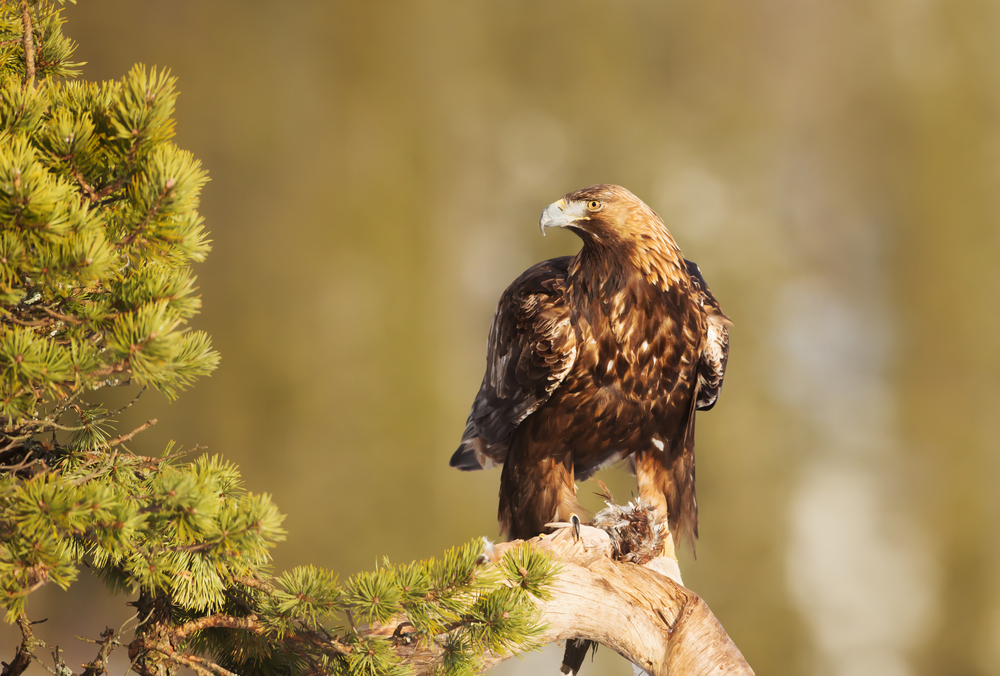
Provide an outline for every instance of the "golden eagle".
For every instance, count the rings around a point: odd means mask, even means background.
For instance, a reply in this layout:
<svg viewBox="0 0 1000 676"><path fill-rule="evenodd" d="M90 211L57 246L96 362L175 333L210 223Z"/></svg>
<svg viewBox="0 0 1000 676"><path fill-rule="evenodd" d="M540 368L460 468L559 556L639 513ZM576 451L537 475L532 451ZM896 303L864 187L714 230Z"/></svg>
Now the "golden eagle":
<svg viewBox="0 0 1000 676"><path fill-rule="evenodd" d="M568 194L543 210L539 227L568 227L584 241L579 254L543 261L521 274L502 294L489 332L486 374L471 410L461 445L451 458L450 465L468 471L502 464L499 507L501 530L511 539L526 539L547 531L546 523L568 520L579 508L575 485L609 463L627 458L636 476L640 496L651 502L677 538L697 538L697 505L695 496L694 411L711 409L717 400L727 363L729 322L695 264L686 260L658 215L629 191L616 185L596 185Z"/></svg>

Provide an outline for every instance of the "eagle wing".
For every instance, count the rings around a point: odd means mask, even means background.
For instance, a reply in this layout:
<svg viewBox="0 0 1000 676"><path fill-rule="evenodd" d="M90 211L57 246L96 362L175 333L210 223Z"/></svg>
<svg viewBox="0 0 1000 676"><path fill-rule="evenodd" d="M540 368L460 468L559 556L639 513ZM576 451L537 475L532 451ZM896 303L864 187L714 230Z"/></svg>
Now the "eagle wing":
<svg viewBox="0 0 1000 676"><path fill-rule="evenodd" d="M698 369L698 390L696 406L698 410L709 410L716 404L722 385L728 358L729 341L728 330L731 320L723 314L720 305L710 290L697 264L689 260L685 260L695 298L699 301L706 315L706 334L700 355Z"/></svg>
<svg viewBox="0 0 1000 676"><path fill-rule="evenodd" d="M565 296L565 284L570 256L544 261L528 269L509 286L501 297L489 331L486 372L469 416L461 444L451 458L450 465L465 470L481 469L505 462L512 433L522 421L544 404L570 371L577 355L577 342Z"/></svg>

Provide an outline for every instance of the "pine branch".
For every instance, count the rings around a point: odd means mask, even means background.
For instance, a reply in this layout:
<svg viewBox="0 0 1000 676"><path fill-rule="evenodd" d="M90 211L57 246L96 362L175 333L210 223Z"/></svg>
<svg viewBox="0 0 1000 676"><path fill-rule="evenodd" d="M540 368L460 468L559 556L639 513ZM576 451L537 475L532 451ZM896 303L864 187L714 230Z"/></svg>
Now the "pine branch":
<svg viewBox="0 0 1000 676"><path fill-rule="evenodd" d="M234 577L234 581L239 584L265 593L269 595L273 594L275 591L275 587L266 581L256 578L242 576Z"/></svg>
<svg viewBox="0 0 1000 676"><path fill-rule="evenodd" d="M123 240L116 245L116 247L125 248L132 245L138 237L145 229L153 215L156 214L164 200L170 193L174 186L173 179L170 179L159 193L156 200L147 210L142 220L138 225L131 229Z"/></svg>
<svg viewBox="0 0 1000 676"><path fill-rule="evenodd" d="M57 158L68 161L71 172L74 178L86 194L91 203L99 202L100 200L94 188L86 180L78 168L73 155L68 155Z"/></svg>
<svg viewBox="0 0 1000 676"><path fill-rule="evenodd" d="M104 207L104 200L115 193L122 189L131 177L136 164L141 137L137 135L133 140L129 153L125 172L117 179L94 193L92 188L88 192L88 196L92 203L97 201ZM112 200L108 203L111 203L119 200Z"/></svg>
<svg viewBox="0 0 1000 676"><path fill-rule="evenodd" d="M305 671L288 672L301 674L321 671L310 656L353 653L360 659L380 641L389 641L389 655L417 676L445 673L479 673L514 655L551 642L588 638L613 649L653 676L687 676L706 673L736 676L752 676L753 672L700 596L681 586L675 560L661 555L640 565L626 561L606 530L583 526L579 542L567 528L554 536L487 546L487 555L493 565L480 566L478 575L488 577L491 571L502 572L511 593L530 588L540 592L528 594L539 613L532 626L543 628L524 643L505 645L487 641L485 632L499 630L495 623L507 621L507 615L492 617L480 603L430 636L417 630L405 612L383 621L355 626L345 635L350 645L303 628L284 635L286 650L302 644L301 658ZM251 578L249 586L271 596L275 588ZM539 575L539 562L548 561L547 570L557 570L553 575ZM458 670L448 660L465 662ZM348 651L334 651L333 641Z"/></svg>
<svg viewBox="0 0 1000 676"><path fill-rule="evenodd" d="M25 59L25 74L22 86L22 90L28 89L33 87L36 70L32 20L27 0L21 0L21 16L23 28L23 44Z"/></svg>
<svg viewBox="0 0 1000 676"><path fill-rule="evenodd" d="M87 374L87 378L90 379L100 378L118 373L121 373L129 371L130 367L127 361L123 361L112 364L109 364L95 370Z"/></svg>

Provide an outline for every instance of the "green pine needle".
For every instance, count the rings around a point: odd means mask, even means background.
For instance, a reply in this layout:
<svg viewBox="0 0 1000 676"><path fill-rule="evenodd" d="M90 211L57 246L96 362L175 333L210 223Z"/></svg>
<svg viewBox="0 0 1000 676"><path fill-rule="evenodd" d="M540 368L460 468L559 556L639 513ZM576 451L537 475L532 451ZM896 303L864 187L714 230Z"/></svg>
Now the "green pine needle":
<svg viewBox="0 0 1000 676"><path fill-rule="evenodd" d="M550 588L558 572L558 566L550 557L526 543L507 549L498 566L509 584L516 586L544 601L552 600Z"/></svg>
<svg viewBox="0 0 1000 676"><path fill-rule="evenodd" d="M350 578L345 585L344 599L347 609L363 622L382 625L388 623L402 612L401 598L402 594L391 569L384 568L374 572L361 573Z"/></svg>

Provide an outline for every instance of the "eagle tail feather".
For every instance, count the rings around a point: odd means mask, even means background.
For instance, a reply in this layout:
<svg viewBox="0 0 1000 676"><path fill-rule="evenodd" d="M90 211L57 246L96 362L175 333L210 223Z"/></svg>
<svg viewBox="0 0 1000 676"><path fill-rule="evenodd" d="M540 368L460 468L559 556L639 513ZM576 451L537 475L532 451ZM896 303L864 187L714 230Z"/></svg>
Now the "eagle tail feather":
<svg viewBox="0 0 1000 676"><path fill-rule="evenodd" d="M592 650L596 654L598 643L585 639L569 639L566 643L564 653L564 657L560 669L561 673L574 676L578 673L588 652Z"/></svg>
<svg viewBox="0 0 1000 676"><path fill-rule="evenodd" d="M449 465L463 471L470 471L484 469L481 463L474 444L471 439L462 443L454 453L450 460Z"/></svg>
<svg viewBox="0 0 1000 676"><path fill-rule="evenodd" d="M667 523L677 545L684 540L688 541L694 554L698 530L697 503L695 492L694 427L695 408L697 397L693 396L683 427L672 438L672 443L665 449L655 448L635 455L632 460L633 468L637 479L640 495L656 507L660 519L666 513Z"/></svg>
<svg viewBox="0 0 1000 676"><path fill-rule="evenodd" d="M677 445L678 451L670 469L671 479L670 484L673 489L667 493L668 503L669 526L678 545L683 541L687 541L690 545L692 553L696 558L696 540L698 536L698 514L695 483L695 455L694 451L695 433L695 416L697 396L693 396L690 410L688 413L681 444Z"/></svg>
<svg viewBox="0 0 1000 676"><path fill-rule="evenodd" d="M458 448L451 457L449 465L463 471L471 471L483 469L490 469L503 462L506 451L506 443L498 443L490 445L479 430L472 415L470 413L462 439Z"/></svg>

